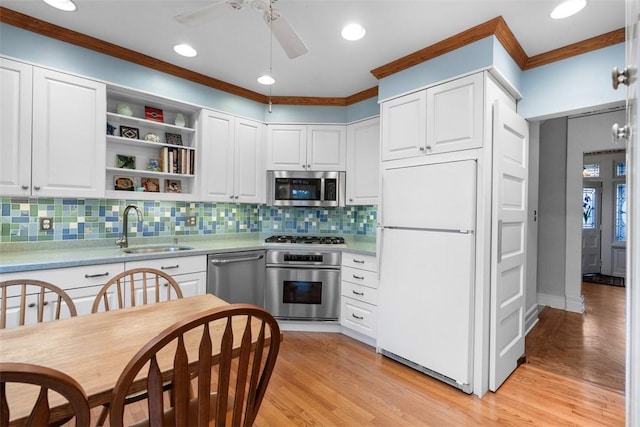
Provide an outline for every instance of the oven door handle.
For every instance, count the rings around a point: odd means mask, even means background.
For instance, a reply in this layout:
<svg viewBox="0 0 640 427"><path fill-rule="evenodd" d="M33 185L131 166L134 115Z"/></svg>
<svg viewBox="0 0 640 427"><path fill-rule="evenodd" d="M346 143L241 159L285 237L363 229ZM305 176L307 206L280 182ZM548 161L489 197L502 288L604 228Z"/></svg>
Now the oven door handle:
<svg viewBox="0 0 640 427"><path fill-rule="evenodd" d="M211 259L210 262L215 265L220 265L232 263L241 262L254 261L262 259L265 255L256 255L258 256L246 257L239 258L219 259Z"/></svg>
<svg viewBox="0 0 640 427"><path fill-rule="evenodd" d="M273 269L278 268L276 269L297 270L340 270L340 266L316 265L312 265L306 264L302 265L286 264L266 264L266 269Z"/></svg>

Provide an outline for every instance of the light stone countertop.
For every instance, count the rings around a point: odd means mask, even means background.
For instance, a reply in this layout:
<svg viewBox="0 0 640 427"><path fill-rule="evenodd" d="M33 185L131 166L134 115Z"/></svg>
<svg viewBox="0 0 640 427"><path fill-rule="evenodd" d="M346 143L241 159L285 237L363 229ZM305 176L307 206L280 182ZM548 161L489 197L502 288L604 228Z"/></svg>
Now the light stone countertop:
<svg viewBox="0 0 640 427"><path fill-rule="evenodd" d="M327 249L353 252L369 255L375 255L376 251L375 237L344 236L346 245L301 245L265 244L264 239L272 234L256 233L244 233L246 234L179 236L178 245L193 247L193 249L174 252L135 254L127 254L114 244L115 239L102 239L93 241L71 242L15 243L4 243L0 245L0 274L5 273L102 264L150 259L170 258L247 250L281 247L308 249ZM173 238L131 238L128 243L130 248L150 245L173 244Z"/></svg>

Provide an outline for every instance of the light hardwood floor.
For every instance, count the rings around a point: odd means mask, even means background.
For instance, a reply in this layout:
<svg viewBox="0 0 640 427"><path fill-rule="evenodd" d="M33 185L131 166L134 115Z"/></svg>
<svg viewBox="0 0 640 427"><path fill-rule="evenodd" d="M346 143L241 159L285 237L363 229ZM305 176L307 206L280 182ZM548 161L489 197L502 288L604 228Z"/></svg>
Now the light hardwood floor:
<svg viewBox="0 0 640 427"><path fill-rule="evenodd" d="M542 369L588 381L623 392L625 388L625 288L591 283L583 283L582 290L585 300L585 314L573 313L547 307L539 315L539 322L526 337L526 352L528 364Z"/></svg>
<svg viewBox="0 0 640 427"><path fill-rule="evenodd" d="M624 426L624 394L608 386L603 386L579 378L564 371L557 373L542 363L530 362L519 367L496 393L489 392L481 399L458 390L375 353L374 349L343 335L323 333L285 332L280 354L272 380L255 424L257 427L272 426L487 426L507 425L512 426ZM140 404L130 405L128 416L131 421L144 417L144 407ZM601 333L598 339L606 349L616 338L610 331ZM573 364L582 357L575 351L571 353L574 361L567 361L565 365ZM591 305L587 302L587 316L592 316ZM587 301L594 298L586 291ZM98 409L92 414L97 417Z"/></svg>

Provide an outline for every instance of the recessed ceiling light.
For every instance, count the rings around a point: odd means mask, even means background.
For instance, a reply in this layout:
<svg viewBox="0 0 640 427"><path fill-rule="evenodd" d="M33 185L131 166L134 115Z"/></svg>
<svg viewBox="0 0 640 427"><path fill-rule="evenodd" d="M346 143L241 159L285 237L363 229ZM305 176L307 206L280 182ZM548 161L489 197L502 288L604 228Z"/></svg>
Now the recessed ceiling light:
<svg viewBox="0 0 640 427"><path fill-rule="evenodd" d="M560 4L554 8L550 15L554 19L561 19L566 18L575 14L582 10L586 6L587 0L567 0Z"/></svg>
<svg viewBox="0 0 640 427"><path fill-rule="evenodd" d="M260 84L267 85L271 85L275 83L275 79L271 76L266 74L258 77L257 80Z"/></svg>
<svg viewBox="0 0 640 427"><path fill-rule="evenodd" d="M197 56L197 52L194 48L187 44L178 44L173 47L174 51L179 54L186 57L193 57Z"/></svg>
<svg viewBox="0 0 640 427"><path fill-rule="evenodd" d="M355 23L346 25L342 30L341 34L344 39L351 41L355 41L363 38L366 32L365 28L359 24Z"/></svg>
<svg viewBox="0 0 640 427"><path fill-rule="evenodd" d="M42 0L51 6L60 10L67 11L75 11L77 7L76 7L75 3L71 0Z"/></svg>

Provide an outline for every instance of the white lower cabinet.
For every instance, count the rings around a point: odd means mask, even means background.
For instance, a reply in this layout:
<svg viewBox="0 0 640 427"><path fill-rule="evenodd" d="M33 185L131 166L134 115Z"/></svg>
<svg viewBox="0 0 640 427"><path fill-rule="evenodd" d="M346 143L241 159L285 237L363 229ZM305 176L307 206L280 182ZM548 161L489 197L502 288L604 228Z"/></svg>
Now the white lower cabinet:
<svg viewBox="0 0 640 427"><path fill-rule="evenodd" d="M342 254L341 307L340 323L344 327L375 340L377 333L377 315L378 287L377 264L375 256L345 252Z"/></svg>
<svg viewBox="0 0 640 427"><path fill-rule="evenodd" d="M177 281L181 288L184 297L206 294L206 276L207 260L205 255L197 255L195 256L178 257L170 258L154 259L139 261L125 262L126 269L146 267L154 268L165 272L169 274ZM160 299L166 299L164 296Z"/></svg>
<svg viewBox="0 0 640 427"><path fill-rule="evenodd" d="M207 263L206 256L201 256L190 256L93 265L89 266L73 267L0 274L0 281L22 279L42 280L53 284L63 289L70 297L74 303L78 315L90 314L94 300L104 284L109 280L126 269L149 267L162 270L174 277L181 287L184 297L206 294L206 271ZM7 297L7 329L19 325L19 312L20 298L16 292ZM57 297L51 293L45 297L44 321L53 320L56 310ZM27 296L27 304L26 323L32 323L36 320L38 299L36 294ZM61 309L61 318L68 317L67 310ZM115 303L115 295L109 295L111 306Z"/></svg>
<svg viewBox="0 0 640 427"><path fill-rule="evenodd" d="M53 284L61 288L70 296L76 307L78 315L90 314L94 298L108 280L124 270L124 262L116 263L42 270L8 273L0 275L0 281L19 279L29 279L45 281ZM17 295L10 295L7 301L7 329L18 325L18 317L19 299ZM51 293L45 297L45 303L44 320L53 320L56 309L57 296ZM27 306L31 305L26 315L26 321L35 320L37 311L37 294L27 296ZM67 317L68 310L63 308L61 318Z"/></svg>

